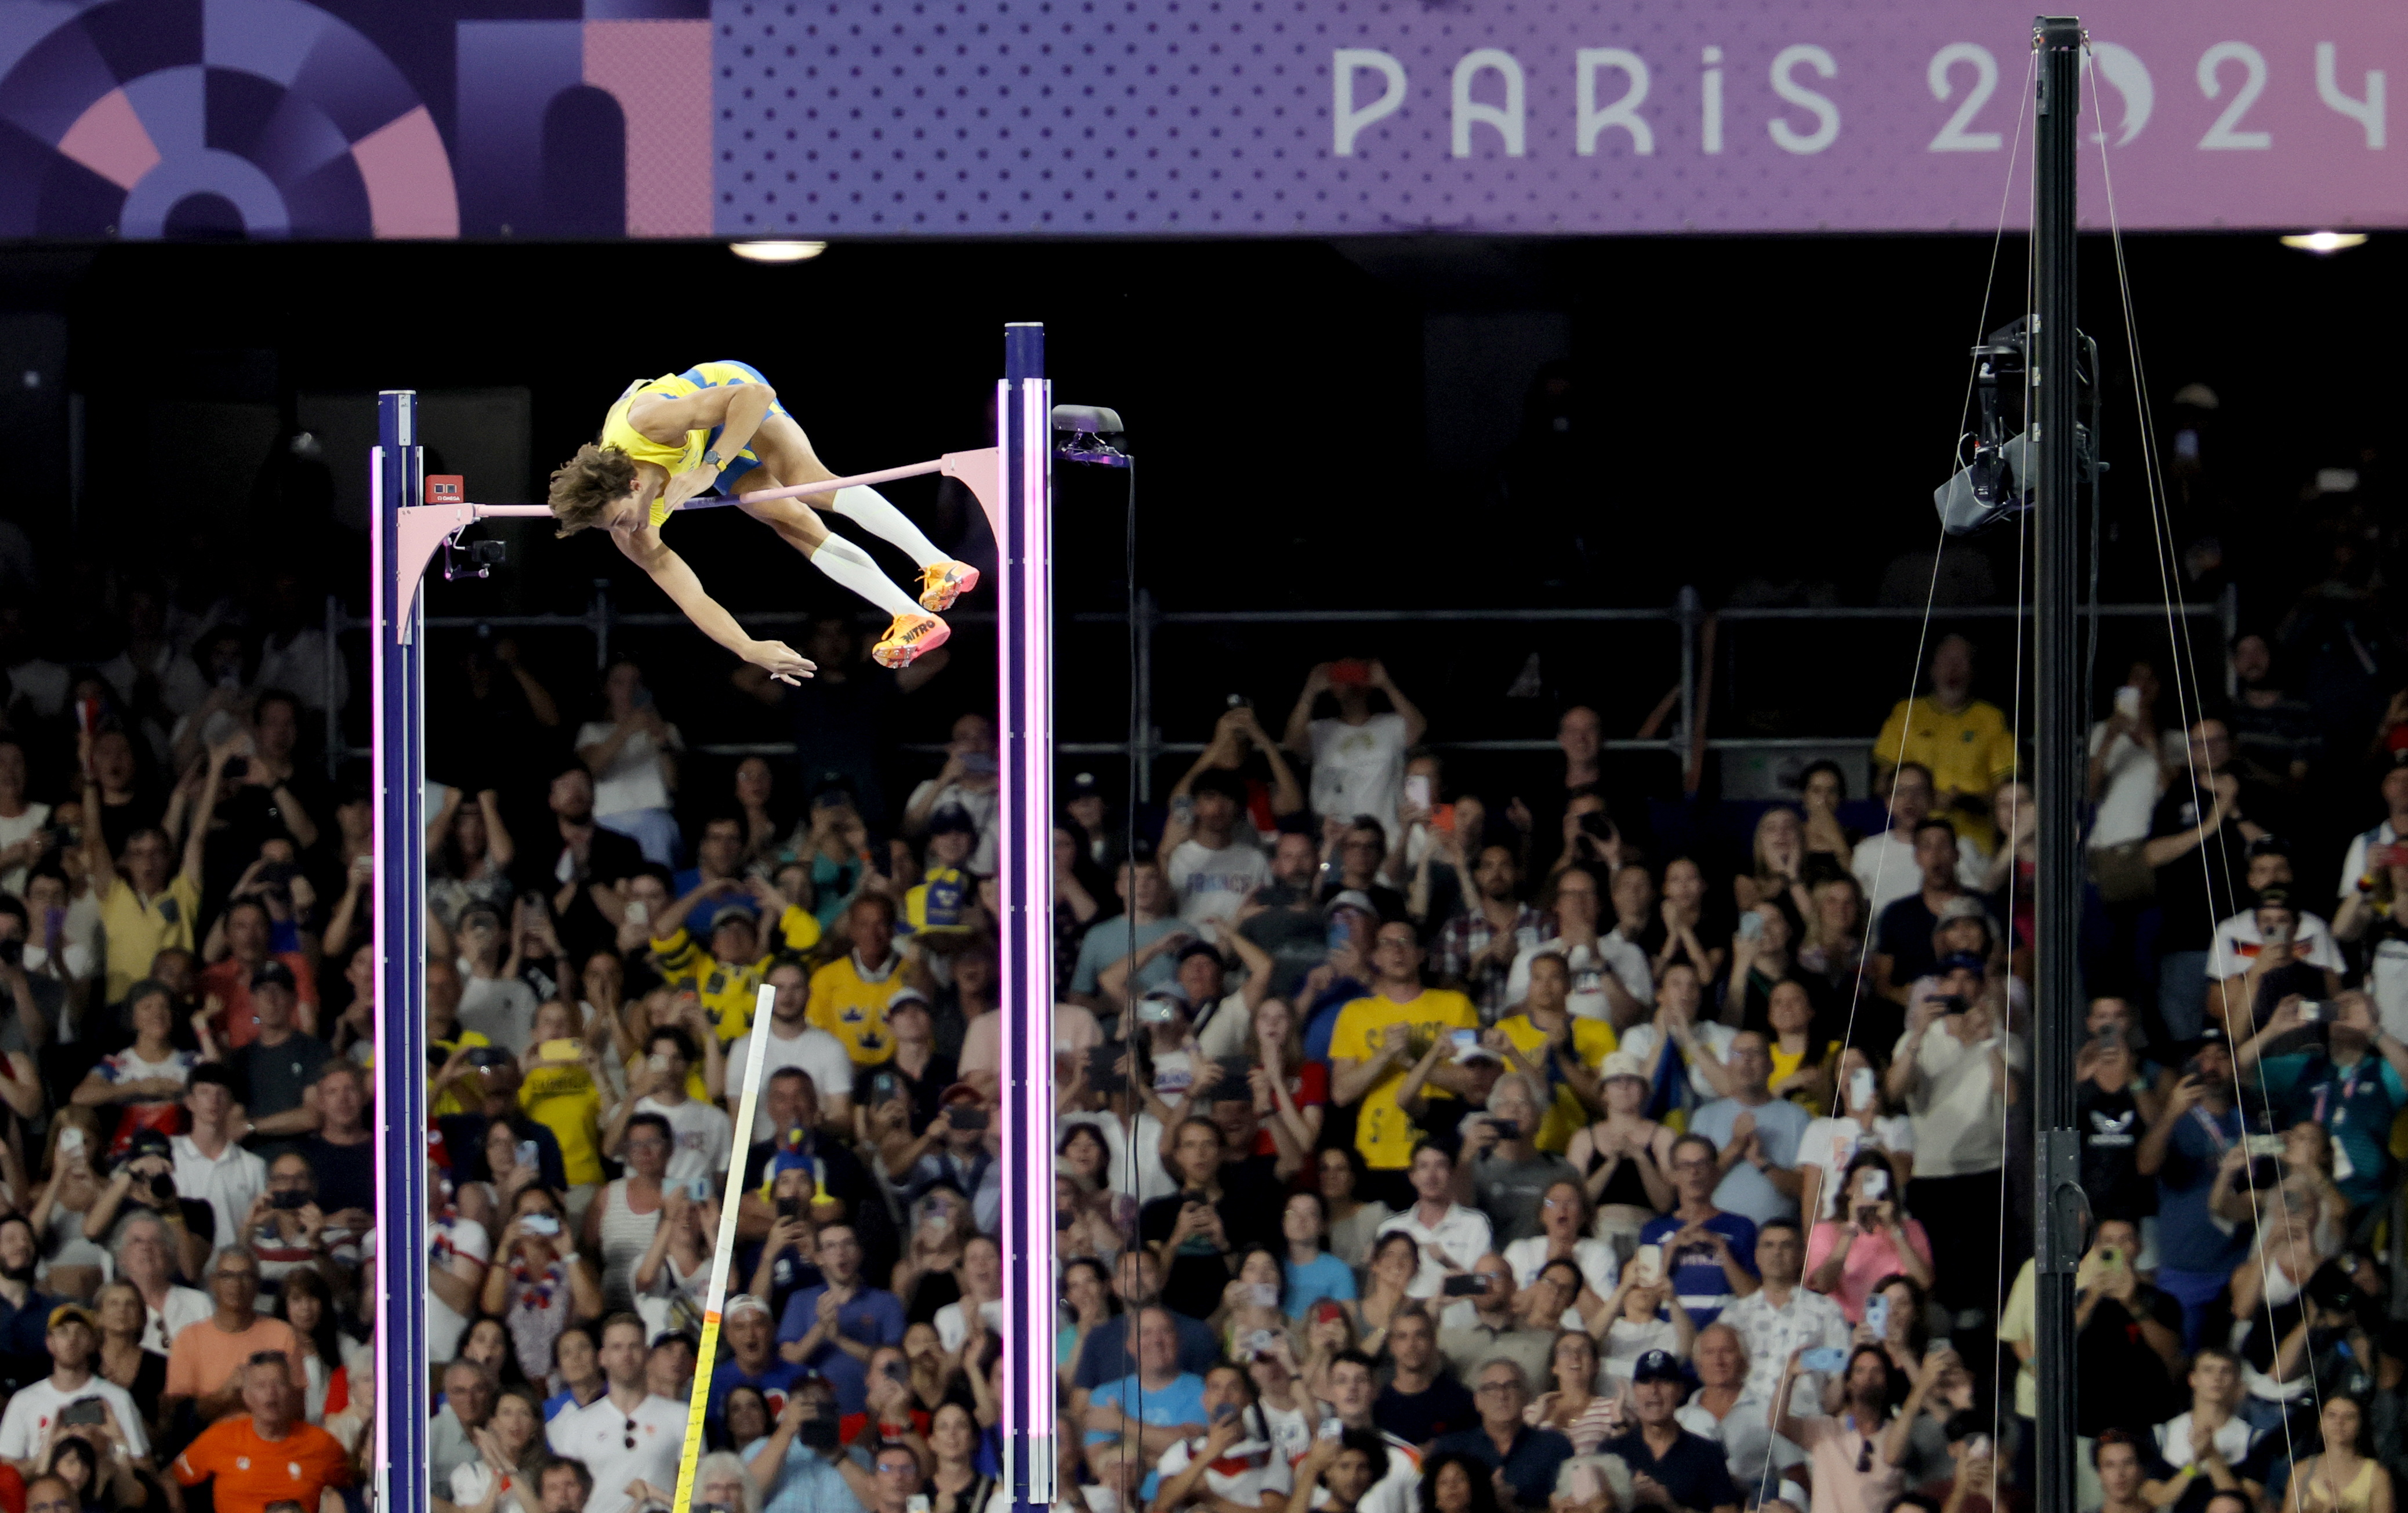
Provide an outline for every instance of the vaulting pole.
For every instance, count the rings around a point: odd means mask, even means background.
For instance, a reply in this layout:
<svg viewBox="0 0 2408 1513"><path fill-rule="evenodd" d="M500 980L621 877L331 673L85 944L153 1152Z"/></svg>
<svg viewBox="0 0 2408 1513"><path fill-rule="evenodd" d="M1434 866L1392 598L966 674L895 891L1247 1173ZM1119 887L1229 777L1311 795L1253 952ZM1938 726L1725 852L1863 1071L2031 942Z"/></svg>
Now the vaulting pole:
<svg viewBox="0 0 2408 1513"><path fill-rule="evenodd" d="M2033 24L2038 52L2032 258L2035 273L2028 423L2036 454L2035 660L2037 835L2034 1069L2037 1435L2035 1506L2043 1513L2076 1513L2076 1403L2074 1274L2086 1240L2073 1069L2085 1016L2077 952L2084 879L2079 808L2085 766L2076 621L2080 553L2076 298L2076 135L2082 27L2074 18L2041 17Z"/></svg>

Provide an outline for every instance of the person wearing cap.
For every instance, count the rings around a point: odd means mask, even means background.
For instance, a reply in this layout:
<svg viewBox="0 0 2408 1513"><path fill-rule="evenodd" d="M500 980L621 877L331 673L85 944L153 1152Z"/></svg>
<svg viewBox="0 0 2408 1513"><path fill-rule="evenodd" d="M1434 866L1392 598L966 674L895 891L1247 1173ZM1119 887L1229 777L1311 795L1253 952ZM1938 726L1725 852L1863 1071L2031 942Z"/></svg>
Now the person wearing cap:
<svg viewBox="0 0 2408 1513"><path fill-rule="evenodd" d="M222 1063L205 1063L194 1070L183 1102L191 1119L188 1132L171 1138L175 1182L181 1197L208 1203L214 1222L212 1236L220 1244L228 1242L239 1235L239 1220L265 1187L265 1165L260 1157L238 1144L242 1131L236 1127L235 1074Z"/></svg>
<svg viewBox="0 0 2408 1513"><path fill-rule="evenodd" d="M236 1078L236 1096L252 1120L251 1135L271 1137L270 1146L281 1149L287 1138L315 1132L321 1121L314 1087L318 1072L334 1055L328 1044L296 1026L297 992L293 971L280 960L269 959L254 969L250 982L254 1038L224 1058Z"/></svg>
<svg viewBox="0 0 2408 1513"><path fill-rule="evenodd" d="M1576 1133L1566 1150L1567 1159L1580 1174L1589 1201L1596 1212L1599 1238L1626 1237L1633 1246L1641 1228L1676 1199L1669 1176L1674 1130L1645 1114L1652 1090L1650 1060L1626 1046L1609 1053L1598 1069L1604 1117Z"/></svg>
<svg viewBox="0 0 2408 1513"><path fill-rule="evenodd" d="M960 936L969 931L968 920L976 906L976 879L963 869L978 842L979 825L967 809L950 804L936 810L927 822L925 853L919 881L905 892L901 931L908 935Z"/></svg>
<svg viewBox="0 0 2408 1513"><path fill-rule="evenodd" d="M1980 908L1979 903L1970 898L1959 878L1956 828L1937 815L1920 821L1914 832L1914 859L1921 874L1921 888L1884 906L1877 918L1870 961L1871 986L1878 994L1904 1005L1912 984L1930 972L1939 951L1933 935L1943 922L1943 912L1961 900ZM1962 908L1944 919L1963 918Z"/></svg>
<svg viewBox="0 0 2408 1513"><path fill-rule="evenodd" d="M1422 1134L1398 1102L1398 1090L1411 1067L1433 1037L1444 1038L1451 1030L1478 1030L1478 1013L1465 994L1448 990L1425 988L1421 977L1423 951L1412 924L1400 921L1382 922L1374 937L1372 992L1341 1007L1330 1041L1332 1102L1355 1109L1355 1143L1371 1173L1373 1187L1367 1196L1402 1201L1405 1174ZM1447 1069L1432 1073L1430 1095L1452 1097L1458 1079Z"/></svg>
<svg viewBox="0 0 2408 1513"><path fill-rule="evenodd" d="M2185 1049L2178 1078L2167 1094L2164 1111L2144 1134L2134 1160L2138 1172L2156 1178L2158 1214L2156 1284L2184 1306L2184 1349L2197 1349L2210 1306L2222 1296L2235 1267L2250 1250L2251 1235L2215 1216L2211 1204L2216 1177L2227 1151L2238 1146L2248 1127L2235 1098L2239 1085L2229 1039L2221 1029L2211 1025Z"/></svg>
<svg viewBox="0 0 2408 1513"><path fill-rule="evenodd" d="M250 1044L259 1032L252 994L262 967L272 962L283 966L295 997L295 1021L306 1030L315 1029L318 1006L315 975L306 957L296 950L271 951L272 920L265 903L253 893L240 893L229 903L220 922L228 954L203 970L200 978L205 1015L223 1046L236 1050Z"/></svg>
<svg viewBox="0 0 2408 1513"><path fill-rule="evenodd" d="M727 1350L710 1380L707 1421L716 1427L724 1424L727 1395L738 1386L752 1387L763 1392L773 1419L782 1410L787 1391L809 1372L802 1364L782 1359L776 1350L776 1321L767 1302L750 1293L739 1293L728 1298L722 1311L722 1339Z"/></svg>
<svg viewBox="0 0 2408 1513"><path fill-rule="evenodd" d="M2334 999L2341 991L2338 953L2328 937L2324 947L2334 957L2331 965L2311 960L2300 914L2286 888L2271 887L2260 891L2249 914L2257 940L2246 961L2237 970L2220 978L2214 974L2214 952L2212 949L2207 1017L2237 1037L2266 1024L2280 1001L2292 996L2323 1003ZM2218 926L2217 940L2225 938L2226 926Z"/></svg>
<svg viewBox="0 0 2408 1513"><path fill-rule="evenodd" d="M1675 1416L1687 1395L1689 1384L1682 1363L1669 1352L1657 1349L1642 1354L1633 1367L1630 1391L1631 1413L1636 1421L1626 1434L1601 1443L1599 1453L1620 1456L1631 1472L1634 1508L1658 1507L1668 1513L1737 1513L1742 1497L1729 1477L1724 1449L1717 1443L1682 1428Z"/></svg>
<svg viewBox="0 0 2408 1513"><path fill-rule="evenodd" d="M846 954L817 968L811 976L807 1014L810 1021L843 1041L856 1067L879 1066L894 1057L894 1044L885 1021L888 1005L907 985L904 959L894 946L897 912L892 900L881 894L863 892L847 908L845 935L852 946Z"/></svg>
<svg viewBox="0 0 2408 1513"><path fill-rule="evenodd" d="M724 1045L747 1032L760 983L778 959L801 955L820 944L821 933L817 919L762 878L717 878L680 896L652 922L651 952L665 983L695 993L717 1040ZM747 892L763 918L774 921L778 947L766 952L760 949L760 925L750 910L723 907L710 921L707 950L684 926L691 912L706 896L716 899L745 895Z"/></svg>
<svg viewBox="0 0 2408 1513"><path fill-rule="evenodd" d="M1396 1089L1396 1102L1427 1141L1442 1147L1459 1164L1469 1159L1465 1152L1466 1136L1484 1116L1486 1103L1505 1075L1506 1053L1512 1048L1492 1031L1467 1044L1457 1045L1451 1035L1433 1035L1422 1055ZM1429 1095L1434 1082L1444 1090L1437 1097Z"/></svg>
<svg viewBox="0 0 2408 1513"><path fill-rule="evenodd" d="M1161 837L1160 855L1181 918L1190 929L1214 940L1223 922L1234 923L1234 916L1249 895L1270 878L1268 862L1244 816L1248 796L1245 781L1230 769L1214 767L1193 773L1186 781L1191 792L1172 792L1169 820Z"/></svg>
<svg viewBox="0 0 2408 1513"><path fill-rule="evenodd" d="M53 1368L47 1377L20 1387L0 1415L0 1458L30 1476L49 1451L50 1436L64 1406L94 1398L106 1406L113 1422L110 1426L72 1426L64 1432L87 1437L105 1464L114 1457L114 1447L122 1445L124 1458L141 1463L149 1454L141 1412L125 1389L97 1375L93 1368L100 1342L95 1316L80 1304L65 1301L52 1307L48 1316L46 1340Z"/></svg>
<svg viewBox="0 0 2408 1513"><path fill-rule="evenodd" d="M900 1175L896 1185L914 1197L941 1183L970 1196L975 1227L989 1235L1000 1233L1002 1176L997 1157L998 1132L984 1093L973 1084L959 1081L944 1089L939 1100L939 1115L915 1141L883 1153L887 1172Z"/></svg>
<svg viewBox="0 0 2408 1513"><path fill-rule="evenodd" d="M1995 1253L2005 1155L2007 1108L2029 1064L2024 1040L2004 1027L2007 987L1995 971L1996 960L1958 951L1939 962L1934 993L1917 992L1887 1073L1887 1091L1911 1117L1914 1130L1914 1173L1904 1196L1932 1239L1936 1300L1955 1312L1996 1309Z"/></svg>

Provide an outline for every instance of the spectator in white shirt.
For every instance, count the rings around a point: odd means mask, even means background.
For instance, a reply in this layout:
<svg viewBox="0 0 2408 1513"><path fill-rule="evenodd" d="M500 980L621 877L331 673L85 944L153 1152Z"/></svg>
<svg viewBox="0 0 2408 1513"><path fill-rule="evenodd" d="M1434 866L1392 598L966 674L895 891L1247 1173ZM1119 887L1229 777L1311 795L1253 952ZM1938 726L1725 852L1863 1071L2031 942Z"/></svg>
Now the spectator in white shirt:
<svg viewBox="0 0 2408 1513"><path fill-rule="evenodd" d="M758 1021L726 1048L725 1083L732 1092L744 1087L749 1057L756 1045L765 1047L767 1059L762 1076L765 1091L777 1072L792 1068L806 1072L820 1093L821 1124L850 1132L853 1127L851 1091L854 1071L848 1049L836 1035L808 1022L809 972L797 963L782 962L769 970L765 980L777 993L766 1025ZM774 1130L766 1096L747 1138L751 1144L769 1139Z"/></svg>
<svg viewBox="0 0 2408 1513"><path fill-rule="evenodd" d="M1327 816L1370 815L1391 831L1397 825L1406 753L1424 737L1427 721L1398 689L1381 662L1347 659L1312 667L1288 720L1282 742L1290 752L1312 763L1310 800L1313 813ZM1315 704L1325 692L1333 696L1339 708L1336 718L1312 719ZM1374 690L1386 695L1392 709L1383 715L1371 713L1369 695Z"/></svg>
<svg viewBox="0 0 2408 1513"><path fill-rule="evenodd" d="M996 864L996 831L999 804L999 771L994 723L982 714L965 713L953 722L945 764L936 776L918 784L909 797L900 825L905 835L916 838L923 836L935 814L949 806L960 807L977 826L977 840L965 865L967 870L981 877L993 877Z"/></svg>
<svg viewBox="0 0 2408 1513"><path fill-rule="evenodd" d="M644 1382L648 1357L643 1322L633 1314L612 1315L602 1323L600 1360L610 1389L584 1407L563 1410L550 1421L546 1436L554 1454L582 1462L592 1475L595 1494L588 1506L589 1513L627 1513L648 1500L672 1504L687 1420L687 1405L648 1393ZM649 1491L631 1491L638 1481Z"/></svg>
<svg viewBox="0 0 2408 1513"><path fill-rule="evenodd" d="M1868 917L1877 918L1887 906L1922 889L1925 876L1915 858L1914 839L1917 828L1931 812L1933 794L1930 772L1917 762L1903 763L1892 776L1888 806L1889 829L1861 839L1852 852L1851 869L1864 892ZM1959 836L1959 880L1968 888L1979 888L1986 870L1983 854L1971 840Z"/></svg>
<svg viewBox="0 0 2408 1513"><path fill-rule="evenodd" d="M2148 839L2156 806L2166 786L2169 756L2156 708L2161 687L2154 667L2146 660L2131 663L2125 684L2117 689L2110 716L2093 726L2089 734L2086 797L2096 807L2087 847L2097 851Z"/></svg>
<svg viewBox="0 0 2408 1513"><path fill-rule="evenodd" d="M593 778L595 823L636 841L649 862L672 868L678 864L681 836L670 805L677 782L674 753L682 749L682 736L661 717L638 664L624 660L611 667L603 683L608 720L581 724L573 741L578 756Z"/></svg>
<svg viewBox="0 0 2408 1513"><path fill-rule="evenodd" d="M1406 1293L1415 1299L1437 1296L1449 1274L1469 1273L1492 1246L1491 1221L1479 1210L1452 1202L1455 1163L1444 1148L1424 1140L1412 1153L1409 1179L1417 1200L1413 1206L1383 1224L1378 1234L1405 1233L1420 1245L1421 1264Z"/></svg>
<svg viewBox="0 0 2408 1513"><path fill-rule="evenodd" d="M628 1118L637 1113L653 1113L668 1122L673 1139L665 1178L670 1183L691 1183L695 1178L714 1179L728 1169L732 1146L732 1120L721 1107L689 1097L686 1083L696 1054L695 1041L682 1027L660 1026L646 1040L651 1090L624 1107L602 1141L603 1149L615 1149Z"/></svg>
<svg viewBox="0 0 2408 1513"><path fill-rule="evenodd" d="M231 1126L235 1108L234 1077L222 1063L204 1063L192 1072L184 1101L191 1119L190 1133L172 1136L175 1184L180 1197L210 1205L216 1245L235 1244L253 1201L266 1191L266 1174L264 1160L240 1146Z"/></svg>
<svg viewBox="0 0 2408 1513"><path fill-rule="evenodd" d="M1571 977L1567 1006L1576 1017L1606 1021L1620 1030L1641 1020L1654 1002L1656 992L1646 953L1617 932L1599 933L1602 901L1598 871L1585 864L1573 864L1559 873L1555 885L1555 911L1557 926L1555 937L1517 951L1509 972L1504 999L1508 1009L1520 1006L1528 996L1531 961L1544 952L1561 953Z"/></svg>
<svg viewBox="0 0 2408 1513"><path fill-rule="evenodd" d="M1219 922L1232 920L1248 896L1270 879L1268 861L1261 848L1237 831L1247 794L1243 782L1234 772L1216 768L1197 775L1189 810L1175 809L1162 839L1168 880L1177 898L1181 919L1214 939Z"/></svg>

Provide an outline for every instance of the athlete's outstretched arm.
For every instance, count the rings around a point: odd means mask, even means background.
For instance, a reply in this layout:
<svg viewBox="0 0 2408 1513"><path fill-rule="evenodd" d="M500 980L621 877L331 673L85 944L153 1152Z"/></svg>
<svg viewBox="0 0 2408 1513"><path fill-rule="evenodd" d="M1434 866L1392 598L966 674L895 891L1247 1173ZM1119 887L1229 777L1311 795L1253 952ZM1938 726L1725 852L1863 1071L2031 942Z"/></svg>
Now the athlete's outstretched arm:
<svg viewBox="0 0 2408 1513"><path fill-rule="evenodd" d="M638 431L659 441L672 442L692 430L716 426L721 432L714 445L724 465L749 446L775 399L775 390L766 383L746 382L711 387L682 396L644 396L630 407L628 421ZM671 509L716 486L720 469L707 464L673 476L661 495Z"/></svg>
<svg viewBox="0 0 2408 1513"><path fill-rule="evenodd" d="M709 595L689 565L662 541L656 527L637 531L610 533L624 553L642 567L698 629L739 658L785 681L796 682L816 671L814 665L782 642L755 640L747 635L730 613Z"/></svg>

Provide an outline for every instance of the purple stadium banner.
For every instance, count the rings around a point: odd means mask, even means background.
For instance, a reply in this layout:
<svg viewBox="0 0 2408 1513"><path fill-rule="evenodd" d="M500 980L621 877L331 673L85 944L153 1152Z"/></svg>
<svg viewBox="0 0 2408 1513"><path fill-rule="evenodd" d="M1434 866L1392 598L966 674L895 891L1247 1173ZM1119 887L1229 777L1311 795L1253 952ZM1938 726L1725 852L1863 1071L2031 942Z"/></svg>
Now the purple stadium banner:
<svg viewBox="0 0 2408 1513"><path fill-rule="evenodd" d="M1947 0L0 0L0 236L337 237L1038 235L1311 235L1987 230L1998 219L2028 82L2029 6ZM2397 166L2386 82L2408 68L2408 7L2337 0L2263 6L2230 0L2111 0L2079 8L2097 47L2084 107L2105 130L2084 156L2086 212L2103 221L2102 147L2125 224L2157 227L2408 226L2408 175Z"/></svg>

